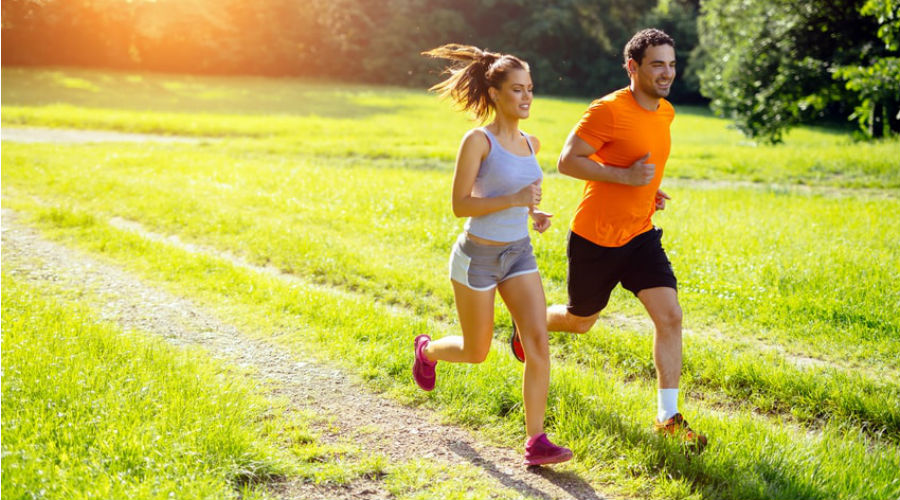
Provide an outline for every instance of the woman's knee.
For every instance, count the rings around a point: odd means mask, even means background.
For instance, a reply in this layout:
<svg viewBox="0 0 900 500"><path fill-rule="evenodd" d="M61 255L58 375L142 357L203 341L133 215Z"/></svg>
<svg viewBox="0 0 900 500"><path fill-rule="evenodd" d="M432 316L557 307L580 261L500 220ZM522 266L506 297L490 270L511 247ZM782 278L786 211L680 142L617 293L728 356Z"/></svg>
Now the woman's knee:
<svg viewBox="0 0 900 500"><path fill-rule="evenodd" d="M543 360L549 361L550 357L548 335L546 331L530 332L524 331L519 334L526 353L526 359Z"/></svg>
<svg viewBox="0 0 900 500"><path fill-rule="evenodd" d="M468 345L464 347L465 361L474 364L479 364L485 361L490 351L490 342L485 345L476 345L472 346Z"/></svg>

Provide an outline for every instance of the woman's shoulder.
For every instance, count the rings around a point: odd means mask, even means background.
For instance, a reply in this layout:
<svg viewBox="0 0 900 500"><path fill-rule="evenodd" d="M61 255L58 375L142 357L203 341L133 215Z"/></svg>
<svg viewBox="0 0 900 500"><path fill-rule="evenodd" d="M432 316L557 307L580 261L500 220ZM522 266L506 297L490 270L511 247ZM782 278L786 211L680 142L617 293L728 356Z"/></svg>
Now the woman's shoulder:
<svg viewBox="0 0 900 500"><path fill-rule="evenodd" d="M489 151L490 149L490 141L483 127L478 127L470 130L465 134L462 140L462 147L477 148L478 150Z"/></svg>
<svg viewBox="0 0 900 500"><path fill-rule="evenodd" d="M535 154L539 152L541 147L541 143L538 137L532 134L522 132L531 144Z"/></svg>

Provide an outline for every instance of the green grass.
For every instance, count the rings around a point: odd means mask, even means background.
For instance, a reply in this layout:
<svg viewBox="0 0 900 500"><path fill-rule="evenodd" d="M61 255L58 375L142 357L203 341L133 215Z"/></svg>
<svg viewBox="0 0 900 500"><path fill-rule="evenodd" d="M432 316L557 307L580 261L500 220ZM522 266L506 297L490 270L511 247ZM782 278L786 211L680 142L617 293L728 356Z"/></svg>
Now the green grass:
<svg viewBox="0 0 900 500"><path fill-rule="evenodd" d="M899 201L801 195L763 190L731 189L710 190L675 187L670 209L656 218L666 229L666 242L679 277L689 327L704 329L715 325L723 338L699 338L688 344L688 374L696 374L705 386L744 399L748 392L763 391L766 409L790 409L806 420L832 416L852 417L868 427L900 433L897 384L884 384L877 375L849 375L839 370L817 368L809 375L772 354L768 378L752 375L758 349L753 345L738 345L726 359L715 348L723 341L753 340L788 345L785 350L850 368L873 365L894 373L900 350L900 318L878 304L900 304L900 289L892 282L900 267L892 253L898 232L889 219L877 216L876 206L888 211L900 208ZM453 318L452 297L445 281L445 254L460 228L447 212L444 198L425 195L446 190L447 178L439 172L380 167L329 168L318 159L288 161L271 156L251 157L228 165L220 152L204 151L173 155L168 147L149 152L129 145L110 157L105 147L80 148L82 155L63 164L50 160L44 165L11 170L6 176L18 186L36 185L47 196L87 208L90 212L134 219L162 233L175 233L247 256L253 263L267 263L317 282L345 287L389 303L398 303L437 318ZM565 301L564 232L577 184L553 175L545 181L549 198L570 202L559 208L556 228L535 240L551 302ZM619 343L598 339L595 361L630 364L632 374L653 378L649 338L628 332ZM7 165L26 165L43 147L7 145ZM841 393L879 394L862 405L842 399ZM639 315L638 305L621 293L617 297L627 312ZM795 398L795 380L804 380L801 394L812 393L819 396ZM351 171L338 185L330 176ZM41 158L49 158L59 148L48 146ZM819 386L818 377L843 383ZM873 257L886 265L868 268ZM821 241L858 243L821 245ZM754 226L735 223L754 219Z"/></svg>
<svg viewBox="0 0 900 500"><path fill-rule="evenodd" d="M891 189L900 187L900 171L896 168L900 147L900 138L870 143L854 141L849 135L825 128L804 127L793 129L785 135L784 144L777 146L762 146L749 141L725 120L712 119L706 110L676 106L677 115L672 130L673 147L666 173L677 178L716 181L727 180L763 184L788 184L861 188Z"/></svg>
<svg viewBox="0 0 900 500"><path fill-rule="evenodd" d="M286 425L270 403L255 393L241 377L191 351L182 351L133 335L127 335L98 319L85 308L60 303L47 291L35 288L3 274L3 498L169 498L174 495L196 498L236 498L242 485L291 472L288 457L277 448L278 428ZM270 429L266 418L279 418ZM263 491L245 490L257 497Z"/></svg>
<svg viewBox="0 0 900 500"><path fill-rule="evenodd" d="M3 205L22 211L56 238L90 249L159 283L198 298L239 323L268 332L290 349L321 351L323 356L344 361L374 385L404 400L439 408L453 420L479 429L499 441L517 447L522 435L520 369L503 354L479 366L441 366L438 391L423 397L409 380L408 339L422 330L441 335L455 332L455 312L446 276L446 255L461 225L448 208L452 159L466 122L431 96L402 89L332 85L292 80L197 78L58 70L3 71L3 125L76 126L223 137L204 145L98 145L68 146L3 144ZM897 380L900 351L900 257L896 247L900 232L890 215L899 209L898 142L856 143L827 130L797 129L778 147L748 145L723 122L699 110L679 109L665 189L674 197L667 210L655 216L677 273L686 326L684 389L689 420L710 434L713 444L703 456L690 460L650 431L654 385L650 329L636 300L617 290L603 322L586 336L553 335L554 375L548 422L554 433L576 449L578 473L596 484L614 484L617 491L648 497L761 498L880 498L900 495L894 472L900 465L900 385ZM545 143L540 162L548 169L543 208L557 214L553 229L533 239L550 301L565 301L565 233L581 184L551 172L556 153L586 103L539 97L532 119L523 124ZM108 226L111 216L134 220L151 230L276 267L326 288L289 283L240 269L220 259L186 253ZM508 315L497 305L499 335L506 336ZM257 106L243 92L261 96Z"/></svg>
<svg viewBox="0 0 900 500"><path fill-rule="evenodd" d="M286 406L286 401L264 399L241 372L210 359L199 349L176 349L141 332L125 333L111 323L103 322L83 302L101 300L88 290L70 290L50 285L25 284L6 263L2 279L4 364L3 391L3 498L22 498L271 498L264 485L271 480L290 480L339 487L364 478L382 478L398 498L433 498L437 493L470 489L483 498L521 498L514 490L498 489L467 467L439 465L430 460L390 461L382 454L369 452L354 441L361 428L327 444L312 426L333 430L331 416L314 414ZM65 225L89 223L90 217L72 217Z"/></svg>
<svg viewBox="0 0 900 500"><path fill-rule="evenodd" d="M879 498L896 491L892 473L898 465L897 445L877 438L843 419L830 420L811 431L784 418L759 416L746 406L722 413L713 392L692 403L694 424L708 432L714 442L703 455L692 460L682 454L677 445L655 436L647 424L652 415L648 402L653 400L654 380L629 377L625 370L607 366L583 366L558 355L547 420L553 433L576 449L579 471L588 477L604 477L628 492L640 495L663 495L681 487L710 498L794 498ZM33 208L42 222L56 237L95 251L175 290L195 296L236 323L267 325L275 340L292 349L307 350L311 344L330 349L322 354L343 362L380 388L410 401L432 405L444 411L450 419L497 435L503 441L515 443L521 439L520 366L505 355L492 355L484 365L442 367L440 390L425 396L409 381L408 337L415 332L431 330L438 335L451 333L453 326L430 325L413 312L393 311L358 294L324 290L234 267L221 259L192 254L98 222L92 217L55 209ZM868 481L866 490L859 490L860 481ZM694 390L693 383L685 383L687 390Z"/></svg>
<svg viewBox="0 0 900 500"><path fill-rule="evenodd" d="M462 114L449 112L450 106L425 93L390 87L374 87L292 79L191 77L160 74L101 72L89 70L5 68L2 74L3 125L89 128L213 137L250 137L256 140L238 143L242 152L268 152L284 156L313 154L334 158L388 159L393 164L449 168L463 133L472 125ZM712 118L706 109L679 106L673 129L674 147L667 169L671 178L802 184L885 189L900 187L900 170L895 168L900 149L900 138L876 143L859 143L828 129L801 128L789 132L782 146L758 146L746 140L725 121ZM566 136L587 106L587 100L538 97L525 129L541 138L544 147L538 158L545 169L552 170Z"/></svg>

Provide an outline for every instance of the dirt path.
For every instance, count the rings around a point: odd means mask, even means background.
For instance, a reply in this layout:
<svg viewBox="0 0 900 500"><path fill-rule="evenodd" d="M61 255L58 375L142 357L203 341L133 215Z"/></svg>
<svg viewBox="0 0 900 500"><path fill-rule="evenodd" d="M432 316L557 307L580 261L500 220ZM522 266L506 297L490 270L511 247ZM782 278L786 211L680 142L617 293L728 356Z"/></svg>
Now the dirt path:
<svg viewBox="0 0 900 500"><path fill-rule="evenodd" d="M83 143L116 142L133 142L196 143L207 142L214 139L180 136L172 136L152 134L128 133L111 131L66 129L33 127L3 127L0 131L0 138L4 141L28 143L78 144Z"/></svg>
<svg viewBox="0 0 900 500"><path fill-rule="evenodd" d="M102 297L102 302L92 304L105 318L118 322L127 330L138 329L156 334L177 345L200 345L214 355L248 368L278 395L288 397L293 409L308 411L333 419L331 439L338 435L355 435L364 450L380 452L399 462L423 457L443 464L472 464L500 488L512 488L527 497L546 499L597 499L603 497L576 475L547 468L531 470L521 466L521 451L484 446L469 431L436 423L438 416L423 409L406 407L370 392L352 381L340 370L299 354L292 354L277 346L245 336L233 326L223 323L186 298L176 296L143 282L134 275L83 253L44 239L35 231L19 223L15 212L2 210L2 249L3 269L36 284L51 282L64 288L92 290ZM346 498L373 499L390 498L390 494L376 481L360 480L345 487L319 486L298 482L273 485L274 492L281 498Z"/></svg>

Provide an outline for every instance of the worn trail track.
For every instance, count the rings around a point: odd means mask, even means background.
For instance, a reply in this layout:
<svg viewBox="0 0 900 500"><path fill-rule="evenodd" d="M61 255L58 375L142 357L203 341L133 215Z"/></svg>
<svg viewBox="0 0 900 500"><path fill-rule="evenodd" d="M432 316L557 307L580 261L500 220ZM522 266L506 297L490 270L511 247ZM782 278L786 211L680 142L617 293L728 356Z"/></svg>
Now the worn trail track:
<svg viewBox="0 0 900 500"><path fill-rule="evenodd" d="M34 284L51 283L64 288L93 291L87 297L102 297L91 304L104 318L117 322L126 330L139 330L157 335L176 345L200 346L214 356L244 367L276 396L288 398L291 410L312 412L330 422L320 430L325 441L350 436L365 450L382 453L394 461L425 459L448 465L470 464L499 489L513 489L525 497L544 499L592 499L605 498L573 472L548 468L528 469L521 465L522 451L486 446L467 430L439 424L437 415L421 408L409 408L371 392L338 369L303 353L290 352L272 343L256 339L223 322L187 298L177 296L145 282L129 272L79 251L42 238L36 231L19 222L15 211L2 210L2 258L4 271ZM361 479L346 486L314 485L299 480L271 485L273 493L282 498L342 498L379 499L392 497L377 480Z"/></svg>

